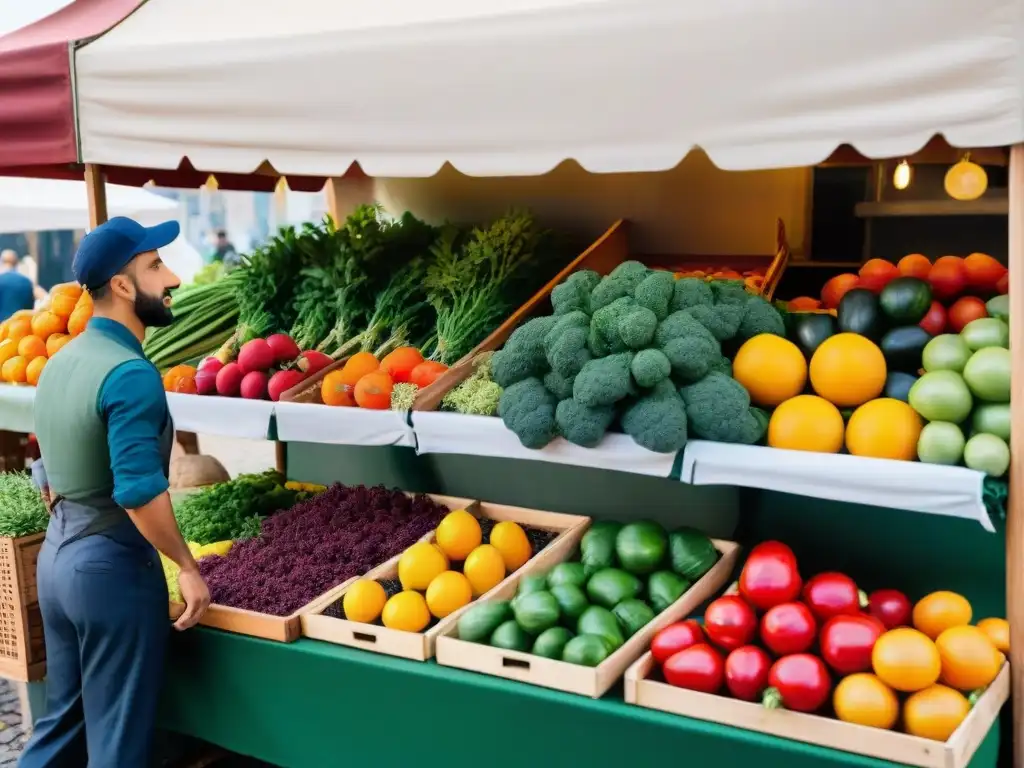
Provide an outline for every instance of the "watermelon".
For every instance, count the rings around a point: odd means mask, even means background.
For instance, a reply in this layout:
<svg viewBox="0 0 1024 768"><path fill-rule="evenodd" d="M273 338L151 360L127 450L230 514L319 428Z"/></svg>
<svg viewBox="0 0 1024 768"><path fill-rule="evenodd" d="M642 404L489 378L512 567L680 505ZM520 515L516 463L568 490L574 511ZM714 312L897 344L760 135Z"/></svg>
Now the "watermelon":
<svg viewBox="0 0 1024 768"><path fill-rule="evenodd" d="M879 303L882 311L892 324L901 325L918 324L927 314L932 304L932 292L928 283L915 277L899 277L889 282L882 290L879 296Z"/></svg>

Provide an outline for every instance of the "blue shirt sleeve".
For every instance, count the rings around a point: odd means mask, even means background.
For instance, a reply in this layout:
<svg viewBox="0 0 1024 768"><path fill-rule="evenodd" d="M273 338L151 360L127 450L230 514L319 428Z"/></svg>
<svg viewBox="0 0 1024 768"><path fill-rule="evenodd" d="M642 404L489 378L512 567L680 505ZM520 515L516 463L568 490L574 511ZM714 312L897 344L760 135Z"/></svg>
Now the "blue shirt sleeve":
<svg viewBox="0 0 1024 768"><path fill-rule="evenodd" d="M120 365L108 375L101 388L99 399L100 413L107 426L108 444L114 481L113 499L125 509L136 509L147 504L169 488L161 450L161 437L168 418L167 400L159 374L151 364L143 360L133 360Z"/></svg>

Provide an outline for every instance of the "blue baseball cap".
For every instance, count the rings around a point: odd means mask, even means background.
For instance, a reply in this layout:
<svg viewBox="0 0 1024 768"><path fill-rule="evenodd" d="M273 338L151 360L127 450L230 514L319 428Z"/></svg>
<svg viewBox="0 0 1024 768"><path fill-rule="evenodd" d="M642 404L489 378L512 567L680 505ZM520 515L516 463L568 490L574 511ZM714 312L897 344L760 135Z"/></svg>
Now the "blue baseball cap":
<svg viewBox="0 0 1024 768"><path fill-rule="evenodd" d="M86 288L98 288L105 284L139 254L165 247L175 240L181 231L178 221L168 221L152 227L146 227L127 217L114 217L91 231L83 238L74 257L72 267L75 279Z"/></svg>

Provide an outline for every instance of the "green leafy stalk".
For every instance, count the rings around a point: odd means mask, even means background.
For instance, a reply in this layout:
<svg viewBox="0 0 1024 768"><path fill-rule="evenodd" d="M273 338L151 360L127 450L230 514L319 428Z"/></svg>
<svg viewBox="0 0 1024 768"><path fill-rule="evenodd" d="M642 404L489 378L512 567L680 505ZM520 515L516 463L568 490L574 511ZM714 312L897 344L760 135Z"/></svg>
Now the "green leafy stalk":
<svg viewBox="0 0 1024 768"><path fill-rule="evenodd" d="M10 472L12 473L0 473L0 536L14 538L39 533L47 528L49 517L46 507L38 490L27 473Z"/></svg>

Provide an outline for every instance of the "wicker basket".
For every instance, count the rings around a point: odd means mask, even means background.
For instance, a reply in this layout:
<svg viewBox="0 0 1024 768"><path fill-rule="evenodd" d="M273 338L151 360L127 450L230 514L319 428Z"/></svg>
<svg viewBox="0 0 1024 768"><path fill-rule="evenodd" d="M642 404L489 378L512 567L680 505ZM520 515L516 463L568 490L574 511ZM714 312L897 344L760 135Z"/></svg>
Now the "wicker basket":
<svg viewBox="0 0 1024 768"><path fill-rule="evenodd" d="M0 536L0 677L23 682L41 680L45 674L45 650L41 616L37 597L36 566L45 533L13 539Z"/></svg>

